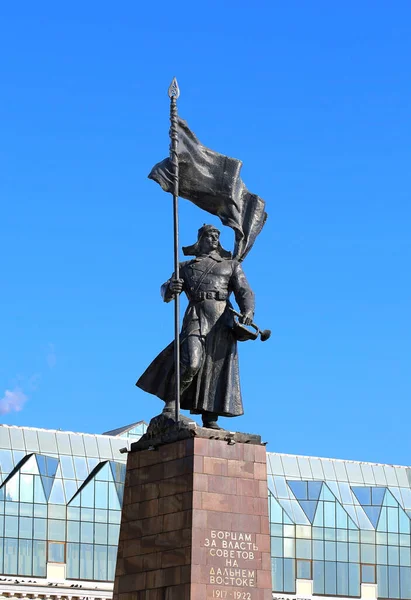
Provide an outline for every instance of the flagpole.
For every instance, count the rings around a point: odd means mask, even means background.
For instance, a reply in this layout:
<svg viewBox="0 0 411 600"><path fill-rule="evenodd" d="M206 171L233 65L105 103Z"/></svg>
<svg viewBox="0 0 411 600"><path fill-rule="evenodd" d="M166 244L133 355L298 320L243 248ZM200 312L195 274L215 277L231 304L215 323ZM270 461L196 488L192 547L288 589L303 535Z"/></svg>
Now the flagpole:
<svg viewBox="0 0 411 600"><path fill-rule="evenodd" d="M179 280L179 221L178 216L179 178L178 147L178 132L177 109L177 102L180 92L176 78L173 79L168 90L168 95L170 99L170 137L171 141L170 146L170 158L173 168L173 177L174 181L173 190L173 217L174 239L174 278ZM175 377L175 422L179 423L180 399L180 345L179 341L180 329L180 297L178 293L175 293L174 298L174 355Z"/></svg>

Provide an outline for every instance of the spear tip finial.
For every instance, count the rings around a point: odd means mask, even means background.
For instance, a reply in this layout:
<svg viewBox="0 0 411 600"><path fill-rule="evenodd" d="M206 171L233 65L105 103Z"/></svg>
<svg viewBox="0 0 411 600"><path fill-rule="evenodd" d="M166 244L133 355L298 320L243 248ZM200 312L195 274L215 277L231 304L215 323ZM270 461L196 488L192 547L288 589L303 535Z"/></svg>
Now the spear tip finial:
<svg viewBox="0 0 411 600"><path fill-rule="evenodd" d="M178 99L179 95L180 95L180 91L176 77L174 77L169 87L168 91L168 95L170 99L173 98Z"/></svg>

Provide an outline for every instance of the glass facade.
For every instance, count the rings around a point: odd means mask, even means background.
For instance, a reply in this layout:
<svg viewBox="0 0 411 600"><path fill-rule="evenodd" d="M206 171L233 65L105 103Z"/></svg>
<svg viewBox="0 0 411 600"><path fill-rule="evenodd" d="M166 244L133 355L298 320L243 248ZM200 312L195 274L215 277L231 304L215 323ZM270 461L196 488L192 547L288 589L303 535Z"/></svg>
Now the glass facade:
<svg viewBox="0 0 411 600"><path fill-rule="evenodd" d="M308 598L313 596L360 598L366 586L375 586L376 597L382 600L411 600L411 468L269 453L267 463L273 593ZM127 455L119 451L145 434L146 425L140 422L99 435L94 435L0 425L0 573L5 576L47 578L50 568L63 568L68 587L76 580L111 585L114 578ZM312 595L306 591L301 595L301 589L312 589Z"/></svg>
<svg viewBox="0 0 411 600"><path fill-rule="evenodd" d="M121 430L118 437L106 435L94 435L0 425L0 574L8 575L45 578L47 574L47 564L66 564L66 578L99 581L113 581L115 568L125 474L126 455L119 450L142 436L146 427L143 422Z"/></svg>
<svg viewBox="0 0 411 600"><path fill-rule="evenodd" d="M273 592L296 594L296 579L312 579L314 595L361 597L361 584L377 584L377 598L411 600L411 468L346 461L314 458L268 453L267 461L270 515Z"/></svg>

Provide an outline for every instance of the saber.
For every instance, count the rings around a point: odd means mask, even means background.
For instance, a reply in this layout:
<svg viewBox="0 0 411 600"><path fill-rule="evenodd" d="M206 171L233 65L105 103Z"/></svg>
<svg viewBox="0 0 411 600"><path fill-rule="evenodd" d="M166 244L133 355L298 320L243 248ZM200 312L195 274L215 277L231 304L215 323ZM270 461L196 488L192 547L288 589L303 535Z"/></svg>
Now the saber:
<svg viewBox="0 0 411 600"><path fill-rule="evenodd" d="M256 330L258 336L258 333L262 342L266 341L270 338L271 334L271 330L265 329L266 330L262 330L253 322L249 325ZM243 315L235 310L231 307L229 307L231 312L235 314L238 317L242 319Z"/></svg>

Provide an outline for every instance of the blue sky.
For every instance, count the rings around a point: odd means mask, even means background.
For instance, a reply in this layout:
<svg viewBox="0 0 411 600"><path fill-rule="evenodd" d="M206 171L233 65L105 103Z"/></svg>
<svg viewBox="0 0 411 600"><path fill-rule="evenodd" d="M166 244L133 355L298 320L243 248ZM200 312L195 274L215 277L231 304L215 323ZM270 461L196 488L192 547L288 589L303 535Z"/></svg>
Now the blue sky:
<svg viewBox="0 0 411 600"><path fill-rule="evenodd" d="M161 303L159 287L172 271L172 199L146 177L153 164L168 154L168 85L175 74L181 87L179 110L203 143L218 151L244 160L243 178L249 189L266 199L269 221L243 266L257 297L256 321L274 332L270 341L241 344L239 353L246 416L221 422L227 427L260 433L272 451L410 464L411 380L410 184L411 8L409 2L265 2L160 2L153 5L138 2L36 3L0 7L0 114L1 214L0 405L5 411L11 398L23 409L2 415L3 423L98 432L158 414L163 402L133 387L136 379L173 335L172 306ZM193 243L199 225L217 221L185 200L181 202L181 245ZM226 229L221 236L227 248L232 246L232 233Z"/></svg>

